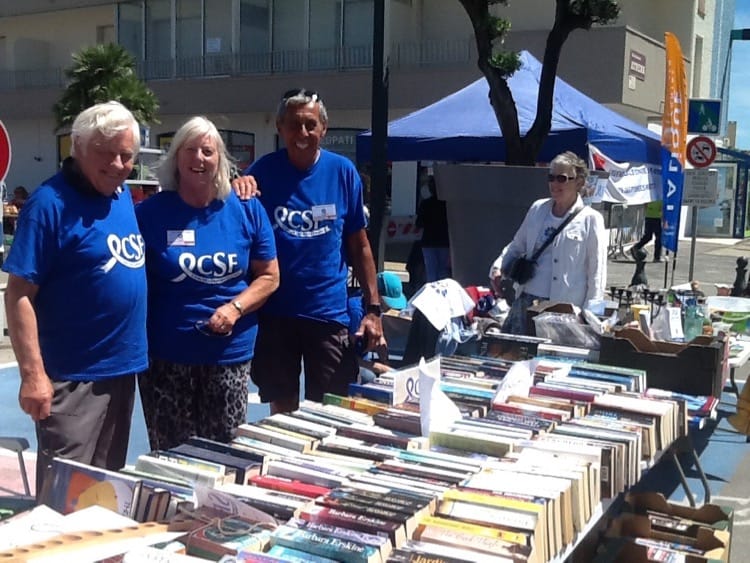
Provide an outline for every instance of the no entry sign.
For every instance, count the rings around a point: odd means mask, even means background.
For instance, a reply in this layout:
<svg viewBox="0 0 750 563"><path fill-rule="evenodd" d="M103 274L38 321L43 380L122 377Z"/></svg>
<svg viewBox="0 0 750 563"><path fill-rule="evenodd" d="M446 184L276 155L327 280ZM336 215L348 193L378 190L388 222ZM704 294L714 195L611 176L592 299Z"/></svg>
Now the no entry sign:
<svg viewBox="0 0 750 563"><path fill-rule="evenodd" d="M3 182L9 170L11 161L11 147L9 135L2 121L0 121L0 182Z"/></svg>
<svg viewBox="0 0 750 563"><path fill-rule="evenodd" d="M710 137L704 136L698 136L688 142L686 150L686 155L688 162L697 168L701 168L709 166L714 162L716 155L716 147L714 142Z"/></svg>

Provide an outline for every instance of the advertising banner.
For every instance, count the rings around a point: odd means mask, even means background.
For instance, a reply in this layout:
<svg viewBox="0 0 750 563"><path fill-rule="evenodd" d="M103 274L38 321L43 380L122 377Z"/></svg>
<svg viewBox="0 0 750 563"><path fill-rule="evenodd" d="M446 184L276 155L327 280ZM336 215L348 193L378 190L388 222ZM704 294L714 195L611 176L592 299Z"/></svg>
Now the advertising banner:
<svg viewBox="0 0 750 563"><path fill-rule="evenodd" d="M662 199L662 190L661 167L656 165L644 164L619 163L613 160L589 142L589 167L592 172L587 182L585 197L587 203L605 202L632 205L644 204L653 201Z"/></svg>
<svg viewBox="0 0 750 563"><path fill-rule="evenodd" d="M687 130L687 83L682 52L678 39L668 31L665 35L666 55L665 102L662 122L662 177L664 209L663 207L662 243L665 248L676 253L678 244L680 212L682 201Z"/></svg>

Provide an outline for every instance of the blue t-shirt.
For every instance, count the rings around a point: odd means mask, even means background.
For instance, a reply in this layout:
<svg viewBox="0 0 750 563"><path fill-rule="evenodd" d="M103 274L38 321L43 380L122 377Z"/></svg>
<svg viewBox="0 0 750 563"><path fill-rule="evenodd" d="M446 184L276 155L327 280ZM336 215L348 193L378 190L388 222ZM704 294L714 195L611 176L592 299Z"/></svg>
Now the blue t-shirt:
<svg viewBox="0 0 750 563"><path fill-rule="evenodd" d="M355 166L345 157L323 150L317 162L308 170L300 171L290 163L286 150L282 149L263 157L249 167L245 173L255 176L262 194L260 198L274 229L280 269L280 286L263 308L264 313L281 316L309 318L348 325L347 302L347 280L346 237L366 227L361 181Z"/></svg>
<svg viewBox="0 0 750 563"><path fill-rule="evenodd" d="M19 217L14 243L2 270L40 286L34 302L41 352L47 374L53 380L96 380L139 372L147 368L146 317L146 282L143 241L137 225L130 193L126 190L108 197L95 193L91 187L79 188L68 183L72 176L61 171L36 189L23 207Z"/></svg>
<svg viewBox="0 0 750 563"><path fill-rule="evenodd" d="M247 288L252 280L251 260L269 261L276 257L273 235L267 215L257 200L241 202L233 192L225 201L215 200L205 208L194 208L185 203L177 192L165 191L154 195L136 206L136 213L146 247L146 268L149 288L148 319L149 354L155 358L182 364L225 364L243 362L252 358L257 330L257 318L254 312L239 318L230 337L206 335L195 328L196 321L207 321L218 307L231 301Z"/></svg>

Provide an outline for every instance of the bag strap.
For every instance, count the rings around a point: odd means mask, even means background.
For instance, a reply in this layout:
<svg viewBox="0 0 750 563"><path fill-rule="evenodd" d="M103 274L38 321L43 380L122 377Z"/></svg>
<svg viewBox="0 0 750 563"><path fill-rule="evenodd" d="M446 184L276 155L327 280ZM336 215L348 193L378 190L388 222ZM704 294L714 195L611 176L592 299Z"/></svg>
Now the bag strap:
<svg viewBox="0 0 750 563"><path fill-rule="evenodd" d="M532 262L537 260L537 259L541 254L554 240L559 234L575 217L583 208L583 205L576 210L568 215L568 217L564 220L538 249L534 253L531 258Z"/></svg>

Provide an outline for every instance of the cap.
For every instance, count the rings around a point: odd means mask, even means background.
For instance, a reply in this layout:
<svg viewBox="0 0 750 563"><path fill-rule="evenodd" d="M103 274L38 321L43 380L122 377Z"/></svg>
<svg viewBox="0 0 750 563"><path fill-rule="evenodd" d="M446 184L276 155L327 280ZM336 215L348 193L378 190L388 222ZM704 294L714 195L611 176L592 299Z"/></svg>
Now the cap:
<svg viewBox="0 0 750 563"><path fill-rule="evenodd" d="M377 281L378 291L384 304L390 308L400 310L405 308L407 304L407 300L403 292L403 288L401 280L398 275L392 272L382 272L377 275Z"/></svg>

